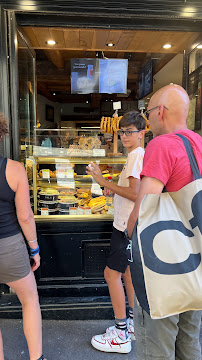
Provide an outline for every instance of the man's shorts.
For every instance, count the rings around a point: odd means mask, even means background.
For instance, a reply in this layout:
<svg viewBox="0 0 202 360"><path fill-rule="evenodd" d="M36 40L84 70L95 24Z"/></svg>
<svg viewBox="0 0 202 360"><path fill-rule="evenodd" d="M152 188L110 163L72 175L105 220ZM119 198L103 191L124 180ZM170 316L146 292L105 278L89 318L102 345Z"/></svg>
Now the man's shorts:
<svg viewBox="0 0 202 360"><path fill-rule="evenodd" d="M113 227L113 230L111 238L110 247L110 253L107 259L107 266L111 269L117 271L121 273L125 273L126 269L129 264L128 260L130 257L130 250L126 248L128 248L129 242L124 233L124 232L120 231Z"/></svg>

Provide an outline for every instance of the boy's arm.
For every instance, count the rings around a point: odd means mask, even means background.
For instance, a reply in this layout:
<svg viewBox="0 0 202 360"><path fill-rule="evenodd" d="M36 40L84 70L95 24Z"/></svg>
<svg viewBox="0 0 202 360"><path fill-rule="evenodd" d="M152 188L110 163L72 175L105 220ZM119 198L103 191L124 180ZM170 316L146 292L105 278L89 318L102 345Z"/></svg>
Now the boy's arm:
<svg viewBox="0 0 202 360"><path fill-rule="evenodd" d="M129 179L129 187L126 187L120 186L111 182L110 182L102 177L103 179L102 184L99 185L106 187L114 193L118 194L118 195L128 199L134 202L136 201L137 196L140 186L140 180L136 178L134 178L130 176Z"/></svg>
<svg viewBox="0 0 202 360"><path fill-rule="evenodd" d="M134 227L138 217L140 205L143 198L146 194L161 194L164 187L164 184L159 180L155 178L149 177L143 177L141 181L141 183L137 198L135 204L128 221L127 230L129 238L131 238Z"/></svg>
<svg viewBox="0 0 202 360"><path fill-rule="evenodd" d="M110 191L130 200L134 202L136 201L136 200L140 185L140 180L131 176L129 178L129 187L123 187L113 183L114 182L110 182L103 177L101 172L99 166L95 164L90 165L92 166L87 166L87 173L93 176L93 177L97 183L101 186L107 187Z"/></svg>

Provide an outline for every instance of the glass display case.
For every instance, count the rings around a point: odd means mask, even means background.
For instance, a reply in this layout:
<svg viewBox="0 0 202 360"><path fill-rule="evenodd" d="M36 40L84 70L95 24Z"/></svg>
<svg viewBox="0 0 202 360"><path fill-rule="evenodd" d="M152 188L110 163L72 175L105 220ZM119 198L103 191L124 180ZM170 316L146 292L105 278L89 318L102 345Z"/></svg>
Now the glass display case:
<svg viewBox="0 0 202 360"><path fill-rule="evenodd" d="M126 161L126 156L114 156L110 151L110 156L108 156L105 143L98 131L83 131L78 129L71 132L66 130L46 131L36 131L36 139L32 151L32 155L26 160L26 166L30 189L30 198L32 207L37 221L49 220L51 215L51 220L63 221L65 215L65 221L71 221L72 219L80 221L104 219L112 220L114 212L113 205L113 197L108 195L106 189L100 187L90 175L86 174L86 166L91 162L98 164L102 173L109 181L118 182L121 171Z"/></svg>

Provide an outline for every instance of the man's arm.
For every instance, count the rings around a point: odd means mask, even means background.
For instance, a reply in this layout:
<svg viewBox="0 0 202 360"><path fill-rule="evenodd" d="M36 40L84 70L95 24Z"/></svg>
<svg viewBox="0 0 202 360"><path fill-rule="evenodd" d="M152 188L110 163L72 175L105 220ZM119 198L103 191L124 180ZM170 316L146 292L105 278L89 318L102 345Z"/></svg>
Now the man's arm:
<svg viewBox="0 0 202 360"><path fill-rule="evenodd" d="M129 218L127 228L128 236L131 238L134 227L138 217L140 205L143 198L146 194L161 194L162 191L164 187L164 184L159 180L155 178L149 177L144 177L141 181L140 188L134 207L132 212Z"/></svg>

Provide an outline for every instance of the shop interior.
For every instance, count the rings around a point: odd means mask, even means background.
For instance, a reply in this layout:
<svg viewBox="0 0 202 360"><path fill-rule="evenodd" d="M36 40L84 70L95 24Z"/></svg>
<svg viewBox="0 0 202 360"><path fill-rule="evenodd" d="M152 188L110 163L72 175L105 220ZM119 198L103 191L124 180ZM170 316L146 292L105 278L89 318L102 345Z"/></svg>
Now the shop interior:
<svg viewBox="0 0 202 360"><path fill-rule="evenodd" d="M86 174L86 166L91 160L89 151L96 150L94 156L101 156L99 162L104 175L113 177L113 181L117 181L122 167L125 162L127 154L117 145L120 141L113 126L113 115L118 118L130 110L144 111L147 107L151 95L161 87L171 83L182 85L183 81L184 59L183 55L185 50L191 47L195 49L189 57L189 70L188 89L191 101L188 127L200 133L201 129L201 102L202 52L201 45L197 42L200 32L138 31L99 29L30 27L18 28L18 53L19 99L20 143L20 159L23 163L32 155L37 155L37 166L35 170L30 171L35 189L30 196L35 196L35 208L33 204L34 214L40 214L37 205L37 189L44 185L43 179L48 181L46 187L50 187L50 178L61 176L64 171L66 175L71 170L52 166L56 161L47 157L42 159L43 155L56 156L73 156L71 168L72 174L65 183L58 179L57 186L75 189L75 185L84 188L83 195L86 199L78 194L77 204L84 206L89 205L92 199L88 192L89 184ZM125 85L125 90L104 92L99 85L98 90L94 91L89 90L87 81L80 90L74 88L72 66L77 62L83 62L91 59L97 61L114 59L127 61L127 71ZM49 201L55 201L52 208L46 203L41 204L45 207L44 215L56 214L58 193L44 197ZM142 74L149 65L150 82L146 89L141 83ZM102 201L100 208L95 201L96 214L113 214L107 211ZM148 128L142 146L145 147L152 138L152 134ZM110 119L110 124L106 122L104 132L102 118ZM102 196L102 189L95 189L96 194ZM111 73L102 83L110 82ZM61 210L60 214L69 214L69 207L67 211ZM75 195L74 190L64 195ZM88 206L85 214L92 213ZM35 145L37 153L32 151ZM117 103L119 108L115 113ZM107 138L109 134L110 146ZM44 171L50 169L49 173Z"/></svg>
<svg viewBox="0 0 202 360"><path fill-rule="evenodd" d="M113 116L113 102L121 101L120 115L131 109L138 109L139 89L139 76L142 69L148 61L152 60L153 76L153 92L165 85L171 83L182 84L183 66L183 51L192 45L200 34L196 32L142 31L97 29L49 28L29 27L24 27L18 31L18 50L20 87L19 92L20 128L22 133L32 129L27 129L27 124L23 123L23 117L29 110L29 117L34 110L27 102L27 92L29 92L29 97L36 92L36 124L31 123L31 127L37 126L45 129L62 128L72 128L99 127L102 116ZM71 67L70 60L75 59L93 58L106 59L128 59L127 89L125 94L111 94L103 93L71 94ZM23 37L27 42L28 46L35 52L35 75L28 61L29 53L25 57L27 45L23 42ZM152 93L148 93L144 99L146 107ZM49 118L47 112L47 105L49 112Z"/></svg>

